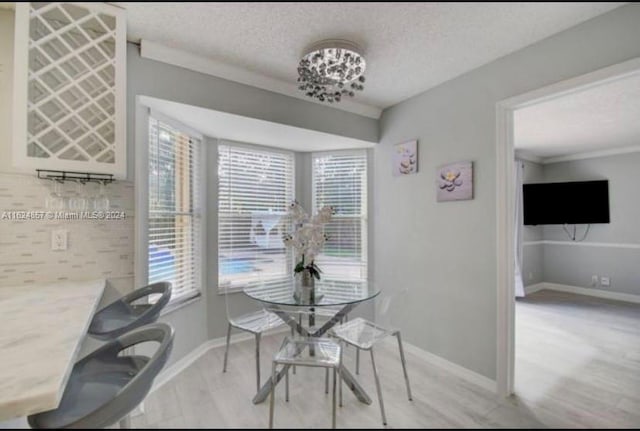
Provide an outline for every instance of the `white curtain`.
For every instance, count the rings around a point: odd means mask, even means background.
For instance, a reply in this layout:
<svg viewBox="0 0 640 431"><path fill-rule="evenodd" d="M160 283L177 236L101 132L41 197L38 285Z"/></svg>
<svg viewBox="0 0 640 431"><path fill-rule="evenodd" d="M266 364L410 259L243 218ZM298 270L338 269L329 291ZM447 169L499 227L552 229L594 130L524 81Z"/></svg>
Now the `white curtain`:
<svg viewBox="0 0 640 431"><path fill-rule="evenodd" d="M523 259L523 243L522 239L523 221L523 185L524 165L521 161L516 160L514 165L515 183L515 234L514 238L515 260L515 297L524 297L525 295L522 273Z"/></svg>

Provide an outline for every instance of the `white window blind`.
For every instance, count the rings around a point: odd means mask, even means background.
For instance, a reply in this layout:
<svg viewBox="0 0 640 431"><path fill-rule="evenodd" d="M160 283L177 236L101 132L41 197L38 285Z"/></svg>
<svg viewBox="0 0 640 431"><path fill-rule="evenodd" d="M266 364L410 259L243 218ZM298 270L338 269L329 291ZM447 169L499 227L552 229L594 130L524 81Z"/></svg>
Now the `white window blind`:
<svg viewBox="0 0 640 431"><path fill-rule="evenodd" d="M333 206L336 212L331 222L324 227L328 238L321 255L316 258L316 263L323 272L323 277L350 280L365 280L367 276L367 156L366 151L352 151L350 152L322 153L313 153L313 174L312 179L313 213L327 204Z"/></svg>
<svg viewBox="0 0 640 431"><path fill-rule="evenodd" d="M183 301L199 294L201 287L201 221L200 198L201 181L200 176L201 140L151 116L149 120L149 162L148 279L149 283L168 281L172 283L172 302Z"/></svg>
<svg viewBox="0 0 640 431"><path fill-rule="evenodd" d="M288 276L292 273L292 261L291 252L283 244L282 237L288 230L289 225L287 213L288 206L294 197L294 153L271 151L235 145L219 145L218 150L219 201L218 222L218 234L219 262L218 277L220 289L240 287L251 281L276 279Z"/></svg>

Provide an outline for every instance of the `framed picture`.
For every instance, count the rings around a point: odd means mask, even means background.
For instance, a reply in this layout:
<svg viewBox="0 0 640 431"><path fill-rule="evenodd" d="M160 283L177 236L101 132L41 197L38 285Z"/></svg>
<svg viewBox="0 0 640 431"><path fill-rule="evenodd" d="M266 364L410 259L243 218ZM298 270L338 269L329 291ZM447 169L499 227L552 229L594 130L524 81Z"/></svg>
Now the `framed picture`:
<svg viewBox="0 0 640 431"><path fill-rule="evenodd" d="M417 140L412 140L404 143L396 144L393 149L393 176L403 176L417 173L418 167Z"/></svg>
<svg viewBox="0 0 640 431"><path fill-rule="evenodd" d="M436 186L437 184L437 201L440 202L462 200L468 200L473 199L473 164L470 160L465 162L459 162L441 166L437 171Z"/></svg>

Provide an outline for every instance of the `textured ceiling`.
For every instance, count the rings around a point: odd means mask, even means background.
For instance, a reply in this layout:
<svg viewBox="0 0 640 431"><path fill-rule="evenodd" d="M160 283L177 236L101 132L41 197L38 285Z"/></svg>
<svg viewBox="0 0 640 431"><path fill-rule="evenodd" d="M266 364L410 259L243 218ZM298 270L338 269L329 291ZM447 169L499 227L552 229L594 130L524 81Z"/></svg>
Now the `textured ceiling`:
<svg viewBox="0 0 640 431"><path fill-rule="evenodd" d="M357 101L382 108L387 107L491 61L614 8L623 3L330 3L244 3L178 3L122 2L117 4L128 10L128 39L135 41L145 39L190 52L270 77L294 83L297 77L296 68L303 49L311 43L328 38L344 38L365 46L367 63L367 81L364 92L356 97Z"/></svg>
<svg viewBox="0 0 640 431"><path fill-rule="evenodd" d="M603 84L586 90L544 102L516 111L514 119L515 148L540 157L545 158L577 153L621 148L640 145L640 72L630 77Z"/></svg>

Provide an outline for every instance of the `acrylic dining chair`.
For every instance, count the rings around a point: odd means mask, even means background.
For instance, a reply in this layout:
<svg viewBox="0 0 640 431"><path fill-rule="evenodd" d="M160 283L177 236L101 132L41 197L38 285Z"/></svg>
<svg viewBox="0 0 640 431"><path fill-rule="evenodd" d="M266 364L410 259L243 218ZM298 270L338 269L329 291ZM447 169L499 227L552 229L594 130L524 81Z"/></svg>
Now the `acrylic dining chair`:
<svg viewBox="0 0 640 431"><path fill-rule="evenodd" d="M261 337L263 333L269 330L277 328L285 324L277 315L261 307L258 307L240 292L234 293L229 289L224 289L224 297L228 323L227 327L226 344L223 368L223 372L227 372L228 357L232 328L249 333L254 335L255 339L256 375L256 383L257 391L259 391L261 386L260 357L260 349Z"/></svg>
<svg viewBox="0 0 640 431"><path fill-rule="evenodd" d="M375 303L374 320L369 320L358 317L337 326L331 330L331 335L345 343L356 348L356 370L359 370L359 356L360 350L369 351L372 365L383 425L387 425L387 421L379 376L374 355L374 347L388 336L396 337L409 401L412 401L412 396L400 330L393 324L394 308L396 313L400 313L402 309L401 305L407 303L409 290L405 289L393 290L389 288L382 291ZM342 388L340 384L340 404L342 407Z"/></svg>
<svg viewBox="0 0 640 431"><path fill-rule="evenodd" d="M277 366L280 365L287 367L297 366L326 368L327 372L331 370L333 374L332 399L332 428L336 428L336 379L341 365L342 351L341 345L337 342L328 338L310 337L303 338L297 337L286 337L281 347L273 358L271 380L272 378L272 388L270 396L269 423L269 428L273 428L274 424L275 396L275 391L277 383ZM289 401L289 380L287 371L285 375L286 382L286 401Z"/></svg>

